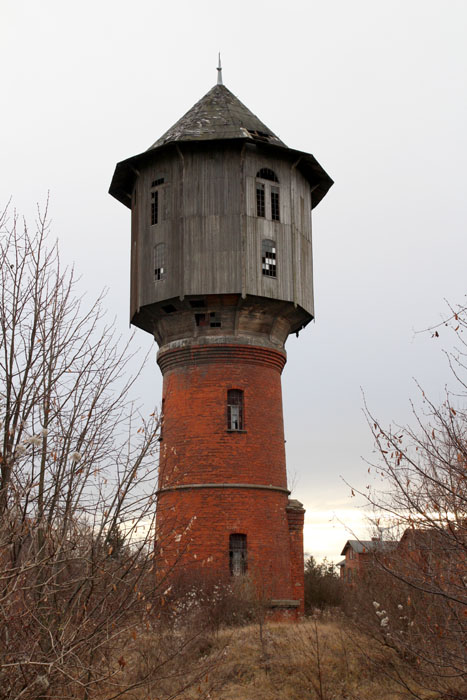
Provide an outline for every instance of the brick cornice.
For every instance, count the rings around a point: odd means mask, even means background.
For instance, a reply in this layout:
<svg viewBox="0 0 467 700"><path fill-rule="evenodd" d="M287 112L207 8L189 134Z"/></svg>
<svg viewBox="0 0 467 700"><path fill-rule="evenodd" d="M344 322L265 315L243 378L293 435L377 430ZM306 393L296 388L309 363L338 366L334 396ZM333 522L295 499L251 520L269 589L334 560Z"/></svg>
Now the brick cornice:
<svg viewBox="0 0 467 700"><path fill-rule="evenodd" d="M159 352L157 361L163 374L170 370L185 366L216 363L237 364L256 364L272 367L281 373L286 361L286 353L278 350L256 346L232 344L207 344L205 345L188 345Z"/></svg>
<svg viewBox="0 0 467 700"><path fill-rule="evenodd" d="M243 483L206 483L204 484L185 484L162 488L157 491L157 495L159 495L167 492L196 489L243 489L264 490L280 492L289 495L290 491L286 488L270 485L253 484Z"/></svg>

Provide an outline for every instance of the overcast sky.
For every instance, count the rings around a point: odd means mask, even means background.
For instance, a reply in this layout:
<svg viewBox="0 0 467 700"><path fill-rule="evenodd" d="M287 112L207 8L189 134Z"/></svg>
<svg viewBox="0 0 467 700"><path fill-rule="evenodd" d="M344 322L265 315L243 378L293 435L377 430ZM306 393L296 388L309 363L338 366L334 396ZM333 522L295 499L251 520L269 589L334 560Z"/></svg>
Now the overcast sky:
<svg viewBox="0 0 467 700"><path fill-rule="evenodd" d="M450 346L449 335L438 340L418 331L438 322L447 309L444 299L463 304L466 292L467 228L467 2L460 0L335 0L228 2L85 0L75 3L53 0L1 0L1 64L0 197L4 203L12 196L16 208L33 218L35 202L43 202L50 189L53 227L66 261L74 263L91 300L102 287L108 287L107 305L122 335L128 335L129 261L129 211L107 194L115 163L147 148L214 85L218 50L222 52L224 84L289 146L313 154L336 183L314 212L314 245L316 322L287 342L288 360L283 379L288 465L296 497L306 506L305 548L319 558L325 554L337 560L351 526L364 538L365 526L341 477L358 487L366 486L367 468L362 458L372 458L371 437L362 412L362 389L373 413L383 421L410 421L410 397L418 401L414 376L436 400L449 376L441 348ZM148 407L160 401L161 381L154 355L141 386L141 398ZM151 338L138 330L136 339L143 349L151 348Z"/></svg>

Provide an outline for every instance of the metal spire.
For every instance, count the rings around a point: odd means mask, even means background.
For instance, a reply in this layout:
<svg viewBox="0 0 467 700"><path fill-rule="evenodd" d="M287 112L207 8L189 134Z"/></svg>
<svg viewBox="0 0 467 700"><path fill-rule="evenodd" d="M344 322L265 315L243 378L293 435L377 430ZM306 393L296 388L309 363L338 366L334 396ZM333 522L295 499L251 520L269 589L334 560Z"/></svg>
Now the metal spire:
<svg viewBox="0 0 467 700"><path fill-rule="evenodd" d="M218 58L218 65L217 69L218 73L217 80L217 85L223 85L222 75L221 56L219 51Z"/></svg>

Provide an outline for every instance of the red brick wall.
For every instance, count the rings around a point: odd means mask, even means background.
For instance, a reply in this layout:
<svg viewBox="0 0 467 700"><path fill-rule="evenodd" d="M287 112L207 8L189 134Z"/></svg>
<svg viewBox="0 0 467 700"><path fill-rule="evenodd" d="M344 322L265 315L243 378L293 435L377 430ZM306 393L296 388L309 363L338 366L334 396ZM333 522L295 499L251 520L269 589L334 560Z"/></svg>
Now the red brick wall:
<svg viewBox="0 0 467 700"><path fill-rule="evenodd" d="M248 550L248 572L256 580L260 596L276 599L297 599L303 596L303 542L299 527L290 535L287 508L286 474L281 387L281 373L285 360L285 353L264 348L240 345L205 345L160 352L159 363L164 375L164 416L161 448L158 511L159 549L161 561L169 567L177 560L179 569L209 567L209 571L229 578L229 534L246 533ZM230 388L244 391L244 432L229 432L227 424L227 392ZM224 484L261 485L268 489L225 487L173 489L188 484ZM302 587L293 585L300 581L300 564Z"/></svg>
<svg viewBox="0 0 467 700"><path fill-rule="evenodd" d="M303 543L304 509L297 507L302 504L297 504L297 506L291 506L287 508L287 513L290 541L292 597L300 601L299 614L304 614L304 558Z"/></svg>

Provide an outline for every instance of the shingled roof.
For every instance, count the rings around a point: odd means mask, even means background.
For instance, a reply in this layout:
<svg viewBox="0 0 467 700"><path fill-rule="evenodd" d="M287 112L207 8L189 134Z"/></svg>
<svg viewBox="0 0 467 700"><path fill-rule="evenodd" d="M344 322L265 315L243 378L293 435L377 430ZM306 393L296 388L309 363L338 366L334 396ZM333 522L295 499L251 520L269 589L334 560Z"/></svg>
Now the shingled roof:
<svg viewBox="0 0 467 700"><path fill-rule="evenodd" d="M197 148L208 142L228 143L232 144L249 143L295 162L296 167L308 181L313 191L312 204L313 208L319 203L334 182L311 154L289 148L234 95L222 84L217 84L147 150L118 163L116 166L109 190L110 194L131 209L131 192L139 169L156 158L159 151L173 148L179 143L191 144Z"/></svg>
<svg viewBox="0 0 467 700"><path fill-rule="evenodd" d="M190 141L201 141L222 139L249 138L285 147L284 143L262 122L229 90L223 84L217 84L207 93L147 150L152 150L171 142Z"/></svg>

